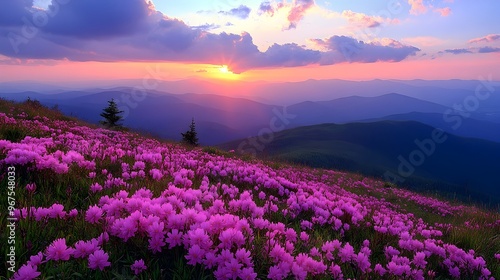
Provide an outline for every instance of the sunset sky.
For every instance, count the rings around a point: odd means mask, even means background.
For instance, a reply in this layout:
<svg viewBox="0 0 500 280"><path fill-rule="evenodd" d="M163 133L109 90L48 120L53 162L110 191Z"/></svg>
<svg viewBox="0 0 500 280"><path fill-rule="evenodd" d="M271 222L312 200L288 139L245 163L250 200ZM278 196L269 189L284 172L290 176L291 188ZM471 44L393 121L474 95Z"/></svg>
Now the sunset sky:
<svg viewBox="0 0 500 280"><path fill-rule="evenodd" d="M231 0L201 1L145 0L7 0L0 3L0 81L34 80L46 82L142 78L153 69L160 69L161 79L172 80L192 78L251 81L297 81L311 79L338 79L359 80L382 79L476 79L480 76L500 74L500 2L496 0L465 1L461 0L363 0L297 0L293 1Z"/></svg>

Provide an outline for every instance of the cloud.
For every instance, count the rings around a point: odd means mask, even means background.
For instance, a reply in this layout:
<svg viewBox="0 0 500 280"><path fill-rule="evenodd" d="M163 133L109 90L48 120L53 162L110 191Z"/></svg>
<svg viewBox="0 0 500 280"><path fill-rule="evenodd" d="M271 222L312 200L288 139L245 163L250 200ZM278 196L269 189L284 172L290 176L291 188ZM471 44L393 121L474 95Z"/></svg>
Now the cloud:
<svg viewBox="0 0 500 280"><path fill-rule="evenodd" d="M472 39L467 42L469 43L473 43L488 42L492 42L500 39L500 34L490 34L483 37Z"/></svg>
<svg viewBox="0 0 500 280"><path fill-rule="evenodd" d="M381 21L377 20L375 17L371 17L366 15L362 13L358 13L348 10L342 12L342 16L347 19L350 23L352 23L360 25L364 27L372 28L377 27L381 25Z"/></svg>
<svg viewBox="0 0 500 280"><path fill-rule="evenodd" d="M402 41L409 44L418 46L423 47L428 47L437 46L443 44L445 41L439 38L428 36L423 36L419 37L415 37L407 38L402 39Z"/></svg>
<svg viewBox="0 0 500 280"><path fill-rule="evenodd" d="M289 22L289 25L287 29L292 29L296 28L297 24L302 20L305 14L308 10L314 6L314 0L294 0L294 4L289 13L287 18Z"/></svg>
<svg viewBox="0 0 500 280"><path fill-rule="evenodd" d="M369 16L363 13L360 13L354 12L350 10L345 10L342 12L342 16L347 19L350 23L365 28L374 28L379 26L384 23L390 23L395 24L399 23L399 19L386 19L379 16Z"/></svg>
<svg viewBox="0 0 500 280"><path fill-rule="evenodd" d="M66 6L61 6L59 12L49 17L47 23L36 28L34 33L27 37L22 33L24 23L4 21L0 28L0 34L8 34L0 37L0 54L8 58L21 61L42 59L80 61L98 61L102 62L125 61L140 61L200 63L219 65L227 65L235 73L240 73L251 69L271 67L295 67L314 64L329 64L345 62L399 61L415 53L419 49L388 39L377 42L365 43L346 36L334 36L326 40L316 40L317 44L324 46L325 51L312 50L296 44L274 44L264 51L260 51L254 43L251 35L247 33L237 34L229 34L224 32L217 34L207 31L215 26L207 25L192 27L180 20L168 17L154 9L153 5L142 0L108 0L120 7L116 8L99 0L80 1L68 2ZM29 5L21 6L9 5L13 13L23 13L33 8ZM93 9L99 9L93 18L88 15ZM299 21L301 10L292 18Z"/></svg>
<svg viewBox="0 0 500 280"><path fill-rule="evenodd" d="M482 47L478 49L478 53L495 53L500 52L500 48L496 47L491 47L485 46L487 47Z"/></svg>
<svg viewBox="0 0 500 280"><path fill-rule="evenodd" d="M473 53L470 49L466 49L462 48L463 49L450 49L444 50L445 53L449 53L457 55L460 54Z"/></svg>
<svg viewBox="0 0 500 280"><path fill-rule="evenodd" d="M259 14L266 14L272 17L277 12L283 9L288 9L287 21L287 25L284 29L286 30L295 29L300 21L301 21L309 9L311 9L315 4L314 0L293 0L292 3L285 2L273 3L266 1L262 2L259 7Z"/></svg>
<svg viewBox="0 0 500 280"><path fill-rule="evenodd" d="M450 15L452 11L450 7L436 8L431 4L427 5L424 2L424 0L408 0L408 4L410 5L410 9L409 13L413 15L419 15L427 13L429 9L431 9L435 12L440 14L441 16L445 17ZM448 3L452 3L455 1L451 0L446 0L443 2Z"/></svg>
<svg viewBox="0 0 500 280"><path fill-rule="evenodd" d="M451 9L450 7L446 7L444 8L440 8L434 9L434 12L436 12L440 14L441 16L445 17L450 15L451 13Z"/></svg>
<svg viewBox="0 0 500 280"><path fill-rule="evenodd" d="M248 7L244 5L240 5L239 7L231 9L230 11L219 11L220 15L221 14L238 17L239 18L244 19L248 18L251 11L252 10Z"/></svg>
<svg viewBox="0 0 500 280"><path fill-rule="evenodd" d="M9 26L17 26L23 24L22 18L30 15L30 9L33 13L35 11L32 7L32 2L26 1L14 0L16 1L2 1L2 7L0 10L0 26L6 27Z"/></svg>
<svg viewBox="0 0 500 280"><path fill-rule="evenodd" d="M411 46L405 45L397 41L390 39L383 39L378 41L367 43L355 39L351 37L343 36L333 36L325 40L318 39L312 40L318 45L326 49L327 51L322 60L321 64L332 64L340 62L354 62L371 63L380 61L397 62L401 61L408 57L416 54L421 49Z"/></svg>
<svg viewBox="0 0 500 280"><path fill-rule="evenodd" d="M474 53L479 54L493 53L497 53L500 52L500 48L496 47L486 46L485 47L475 48L471 47L467 48L455 49L449 49L442 51L438 52L441 54L442 53L450 53L455 55L466 54L470 54Z"/></svg>
<svg viewBox="0 0 500 280"><path fill-rule="evenodd" d="M283 66L286 67L295 67L302 66L319 63L323 54L319 51L306 49L296 44L286 44L282 45L274 44L263 53L258 54L254 57L253 61L249 61L250 66L258 68L263 67Z"/></svg>
<svg viewBox="0 0 500 280"><path fill-rule="evenodd" d="M262 2L259 7L259 13L262 14L267 14L271 16L274 16L275 9L271 4L270 2Z"/></svg>
<svg viewBox="0 0 500 280"><path fill-rule="evenodd" d="M105 37L127 35L142 31L147 25L147 20L150 14L155 13L153 4L144 0L129 0L125 3L121 0L87 0L83 1L70 1L63 6L53 2L49 5L49 9L56 9L55 5L59 6L58 11L54 16L48 20L48 24L44 27L44 31L51 34L69 36L83 38L92 38L97 39Z"/></svg>
<svg viewBox="0 0 500 280"><path fill-rule="evenodd" d="M207 23L202 25L196 26L191 26L191 28L206 31L219 28L222 26L215 24L209 24Z"/></svg>
<svg viewBox="0 0 500 280"><path fill-rule="evenodd" d="M423 2L423 0L408 0L408 4L411 6L410 13L410 14L417 15L426 13L428 9Z"/></svg>

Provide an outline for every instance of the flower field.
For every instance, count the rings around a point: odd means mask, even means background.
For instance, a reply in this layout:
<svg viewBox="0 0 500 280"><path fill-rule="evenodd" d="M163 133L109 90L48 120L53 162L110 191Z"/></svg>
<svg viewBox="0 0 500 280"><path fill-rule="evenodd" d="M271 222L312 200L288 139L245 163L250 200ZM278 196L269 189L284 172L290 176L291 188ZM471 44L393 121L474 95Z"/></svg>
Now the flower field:
<svg viewBox="0 0 500 280"><path fill-rule="evenodd" d="M192 149L131 133L90 127L46 109L0 101L0 164L3 174L2 185L7 187L7 167L16 169L15 210L13 214L17 220L15 240L16 264L14 273L5 262L0 268L0 274L17 279L352 279L494 279L500 277L500 214L437 199L387 185L383 182L357 175L240 158L235 155L214 150ZM3 226L0 236L2 243L2 259L9 253L7 232ZM8 213L2 209L0 220L2 225L7 224ZM6 204L6 191L4 186L0 199Z"/></svg>

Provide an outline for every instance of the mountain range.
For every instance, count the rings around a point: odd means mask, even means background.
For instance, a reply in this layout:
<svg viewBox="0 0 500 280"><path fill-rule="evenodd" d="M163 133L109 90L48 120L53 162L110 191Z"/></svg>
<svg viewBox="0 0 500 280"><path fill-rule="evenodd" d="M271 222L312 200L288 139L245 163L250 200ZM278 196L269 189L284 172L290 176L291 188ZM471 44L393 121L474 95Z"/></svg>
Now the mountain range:
<svg viewBox="0 0 500 280"><path fill-rule="evenodd" d="M500 143L478 139L460 137L442 132L438 138L443 140L433 140L436 128L414 121L380 121L368 123L328 124L300 127L275 133L271 142L263 141L257 137L235 141L219 146L227 150L234 149L241 153L252 153L271 160L278 160L315 167L357 172L416 189L446 193L455 193L465 199L471 199L488 203L500 203L500 178L497 173L500 168Z"/></svg>
<svg viewBox="0 0 500 280"><path fill-rule="evenodd" d="M124 125L136 129L145 131L163 138L179 140L181 132L185 131L193 117L196 121L201 143L207 145L219 144L241 138L254 136L263 130L269 129L271 120L284 115L289 116L279 128L288 129L301 126L328 123L345 123L357 121L388 120L414 120L433 126L439 127L452 134L494 141L499 141L498 125L500 121L500 98L498 93L493 92L486 101L481 101L474 111L467 111L465 107L458 111L452 108L454 104L463 104L464 100L474 96L474 87L479 81L380 81L356 82L336 80L317 81L311 80L298 83L277 83L273 84L247 83L250 88L238 87L230 83L225 87L235 87L233 96L212 93L223 90L213 83L204 81L181 81L161 83L162 87L157 90L142 90L130 87L136 80L121 81L127 86L108 88L93 88L82 90L69 89L69 84L60 89L49 85L40 85L40 91L21 91L15 92L14 88L23 88L19 83L0 83L0 97L21 101L27 98L36 99L49 106L57 105L62 112L76 116L90 122L97 123L100 119L100 113L110 99L114 98L124 113ZM195 90L193 86L199 86L200 93L179 93L182 89ZM34 89L36 84L27 83L24 87ZM274 101L267 103L257 101L266 98ZM167 93L160 89L172 89L175 93ZM400 90L383 93L386 88ZM249 98L249 90L255 90ZM298 103L288 104L294 99ZM419 89L421 97L416 98ZM456 128L458 121L461 127ZM356 93L360 95L345 95Z"/></svg>

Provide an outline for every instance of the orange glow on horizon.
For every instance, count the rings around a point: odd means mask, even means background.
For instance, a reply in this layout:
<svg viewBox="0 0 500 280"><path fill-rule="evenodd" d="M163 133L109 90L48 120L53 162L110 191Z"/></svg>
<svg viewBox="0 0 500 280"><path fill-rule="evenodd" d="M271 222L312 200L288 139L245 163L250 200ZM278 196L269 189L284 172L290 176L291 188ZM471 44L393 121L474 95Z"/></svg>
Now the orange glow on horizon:
<svg viewBox="0 0 500 280"><path fill-rule="evenodd" d="M238 80L242 80L243 76L244 75L233 73L228 65L215 66L211 65L207 65L204 70L205 74L209 74L208 75L204 75L199 78L207 78L222 80L231 80L235 81Z"/></svg>
<svg viewBox="0 0 500 280"><path fill-rule="evenodd" d="M55 84L75 81L88 82L99 80L114 80L141 79L148 77L168 81L183 80L193 78L197 79L218 81L222 83L255 82L296 82L311 79L338 79L360 81L358 80L391 79L407 80L420 79L433 80L444 79L477 79L481 76L499 72L498 54L483 54L480 58L464 56L459 57L451 56L432 59L415 59L392 63L388 62L364 63L345 63L326 66L313 65L300 67L252 69L239 74L232 73L230 65L196 64L156 62L81 62L42 60L33 60L18 65L8 64L0 64L0 82L26 81L28 80Z"/></svg>

